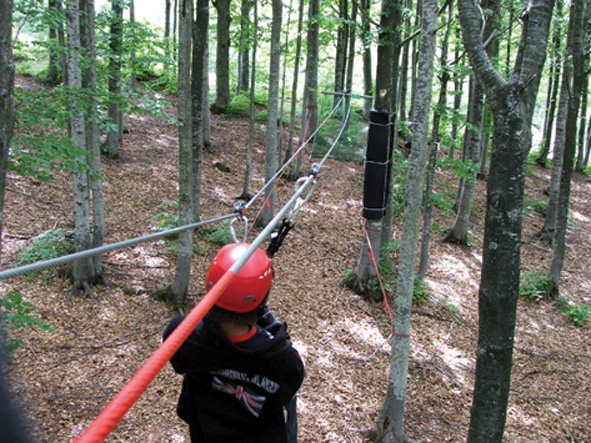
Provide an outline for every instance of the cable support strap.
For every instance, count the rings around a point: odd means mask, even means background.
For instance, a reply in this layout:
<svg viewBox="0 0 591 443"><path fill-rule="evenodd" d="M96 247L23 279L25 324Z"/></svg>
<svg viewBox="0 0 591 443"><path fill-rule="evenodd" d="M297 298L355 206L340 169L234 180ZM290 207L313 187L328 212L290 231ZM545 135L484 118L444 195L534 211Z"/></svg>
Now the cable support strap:
<svg viewBox="0 0 591 443"><path fill-rule="evenodd" d="M381 162L376 161L372 160L365 160L366 165L367 164L384 165L384 166L389 164L390 162L390 160L388 160Z"/></svg>
<svg viewBox="0 0 591 443"><path fill-rule="evenodd" d="M105 245L95 248L77 252L64 256L34 263L16 268L0 271L0 281L6 279L13 277L43 270L52 267L71 262L79 259L97 255L117 249L156 239L194 229L198 227L235 217L234 213L215 218L159 232L145 236L127 240L109 245Z"/></svg>
<svg viewBox="0 0 591 443"><path fill-rule="evenodd" d="M145 390L158 373L171 358L229 285L253 253L271 233L275 227L306 189L315 180L315 175L310 175L302 185L297 189L292 197L252 242L243 254L230 268L191 311L173 332L152 355L83 433L78 439L72 441L76 443L98 443L103 442Z"/></svg>

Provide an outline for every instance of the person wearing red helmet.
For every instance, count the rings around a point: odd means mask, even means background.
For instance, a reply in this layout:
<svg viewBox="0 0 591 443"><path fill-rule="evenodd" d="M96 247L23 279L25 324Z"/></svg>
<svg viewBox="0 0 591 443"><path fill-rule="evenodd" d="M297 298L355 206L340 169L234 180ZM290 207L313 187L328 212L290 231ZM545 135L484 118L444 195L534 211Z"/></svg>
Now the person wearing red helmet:
<svg viewBox="0 0 591 443"><path fill-rule="evenodd" d="M305 370L303 360L292 344L285 323L278 321L266 305L273 278L273 270L267 254L258 247L241 268L207 315L170 360L174 370L184 376L177 408L178 416L188 424L192 443L239 443L292 443L297 441L297 423L295 413L295 397L304 380ZM246 243L234 243L224 246L216 255L206 276L206 291L210 290L217 282L244 254L250 245ZM181 323L185 316L177 316L169 322L163 333L163 340Z"/></svg>

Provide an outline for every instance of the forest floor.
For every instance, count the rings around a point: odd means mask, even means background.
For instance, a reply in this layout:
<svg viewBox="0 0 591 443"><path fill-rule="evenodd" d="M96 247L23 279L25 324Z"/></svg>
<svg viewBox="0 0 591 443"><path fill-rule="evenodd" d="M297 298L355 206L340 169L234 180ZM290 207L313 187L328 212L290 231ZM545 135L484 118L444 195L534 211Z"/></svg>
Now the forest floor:
<svg viewBox="0 0 591 443"><path fill-rule="evenodd" d="M270 306L287 323L296 346L306 359L308 375L299 397L300 442L366 442L359 431L373 427L384 399L390 364L389 321L384 306L369 303L341 285L345 272L356 268L363 237L362 200L363 164L328 159L320 171L315 190L273 261L276 275ZM166 286L174 279L175 257L166 240L143 243L104 254L104 271L111 285L94 287L96 300L75 297L70 301L71 282L63 277L18 277L0 282L1 296L16 291L37 308L34 314L54 327L55 333L34 329L17 331L24 344L15 351L10 373L13 390L21 399L39 442L64 442L80 434L159 346L161 330L175 313L150 296L150 291ZM485 183L479 181L471 224L470 248L441 243L441 233L431 236L430 264L425 281L429 299L413 309L405 427L408 436L423 442L462 442L467 436L472 398L478 328L478 298L484 221ZM553 301L532 301L523 297L519 300L512 383L504 441L510 443L591 442L591 328L574 326ZM135 115L126 117L127 128L118 160L103 159L107 245L153 233L159 216L167 210L161 204L177 200L177 132L175 126L159 118ZM2 269L9 267L17 249L44 231L73 227L72 186L67 175L46 183L9 174L4 219ZM211 149L203 158L201 211L203 220L231 213L235 196L241 194L248 134L248 121L212 116ZM167 364L108 438L112 442L189 442L187 428L174 413L182 379ZM586 176L574 175L561 295L577 305L591 304L591 279L588 268L591 255L591 184ZM523 220L522 273L548 268L552 251L534 236L543 225L543 216L526 209ZM188 304L193 307L203 295L204 275L216 249L201 242L194 259ZM250 192L258 191L264 183L264 126L256 124ZM526 181L526 199L541 200L551 178L547 169L530 168ZM436 173L436 191L453 195L457 182L448 172ZM277 206L281 208L293 193L294 182L279 180ZM433 219L440 227L452 227L455 215L435 208ZM401 238L401 219L394 220L394 237ZM226 173L215 167L216 161L230 166Z"/></svg>

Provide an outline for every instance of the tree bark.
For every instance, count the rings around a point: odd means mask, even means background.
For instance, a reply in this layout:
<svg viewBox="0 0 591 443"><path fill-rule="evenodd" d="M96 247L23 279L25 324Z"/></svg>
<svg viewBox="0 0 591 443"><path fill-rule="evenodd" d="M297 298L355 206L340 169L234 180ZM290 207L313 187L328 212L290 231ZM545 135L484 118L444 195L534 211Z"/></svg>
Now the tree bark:
<svg viewBox="0 0 591 443"><path fill-rule="evenodd" d="M179 129L179 225L189 225L193 220L193 195L192 191L193 181L192 119L191 68L191 44L192 40L193 4L192 0L179 0L179 40L178 63L178 112L180 124ZM174 308L181 308L185 303L190 279L193 243L193 230L185 230L179 236L176 271L174 280L170 286L171 297L170 302Z"/></svg>
<svg viewBox="0 0 591 443"><path fill-rule="evenodd" d="M283 5L281 0L272 0L272 24L269 81L268 104L267 110L268 114L267 120L266 139L265 172L265 182L269 183L277 171L277 130L278 110L280 67L280 47L282 16L282 11ZM274 216L275 208L276 190L275 186L269 186L265 194L266 202L261 213L261 222L266 226Z"/></svg>
<svg viewBox="0 0 591 443"><path fill-rule="evenodd" d="M93 173L89 176L92 204L92 247L96 248L102 246L104 242L105 225L104 210L104 201L102 189L102 181L98 177L101 173L101 158L99 130L97 125L99 104L95 92L97 88L95 28L95 0L85 0L85 10L82 18L84 31L83 46L85 50L85 55L88 61L88 67L84 73L83 80L83 87L88 91L89 107L85 115L85 129L86 145L90 155L90 166ZM93 265L96 278L100 280L104 279L101 254L92 257Z"/></svg>
<svg viewBox="0 0 591 443"><path fill-rule="evenodd" d="M193 164L192 177L192 184L193 222L199 221L201 213L200 209L201 175L202 157L205 146L205 133L207 106L205 97L208 92L208 71L207 42L209 34L209 4L208 0L197 0L197 11L195 24L192 30L193 40L192 57L192 81L191 85L192 105L192 160Z"/></svg>
<svg viewBox="0 0 591 443"><path fill-rule="evenodd" d="M9 152L14 125L14 99L13 101L15 67L12 49L12 30L13 0L0 0L0 257L2 252L3 212L5 197L7 168Z"/></svg>
<svg viewBox="0 0 591 443"><path fill-rule="evenodd" d="M394 115L397 96L397 62L400 49L400 32L397 25L401 15L401 6L398 0L383 0L381 5L379 42L377 50L377 65L374 107L377 111L385 112L389 115ZM382 245L388 243L391 239L391 230L392 212L391 199L388 200L386 219L370 220L366 221L367 235L363 240L356 271L355 291L366 296L369 300L375 300L381 294L375 294L372 289L377 281L377 271L371 258L372 250L377 263L390 258L381 255ZM391 163L388 169L388 195L392 195L392 168ZM395 118L391 123L394 127L394 136L396 139L396 123Z"/></svg>
<svg viewBox="0 0 591 443"><path fill-rule="evenodd" d="M479 296L479 330L474 394L468 438L468 443L487 443L502 442L510 385L513 347L520 276L520 252L523 198L525 183L525 167L531 144L531 130L534 106L545 57L554 0L531 0L523 16L522 35L511 80L506 81L494 67L484 48L479 31L481 12L471 0L458 0L458 6L465 47L475 74L484 89L494 116L494 133L489 176L487 183L487 206L483 247L483 258Z"/></svg>
<svg viewBox="0 0 591 443"><path fill-rule="evenodd" d="M74 201L74 215L76 252L91 248L89 186L89 180L87 172L73 172ZM80 10L77 2L72 2L66 8L66 17L68 40L68 86L73 91L82 90L82 75L79 62L81 45L80 28ZM80 290L84 291L85 296L94 298L91 287L95 282L96 277L91 258L86 257L74 261L73 274L73 288L70 296L76 295ZM82 109L72 95L69 104L70 117L69 122L69 132L73 144L83 150L87 150L86 142L84 114Z"/></svg>
<svg viewBox="0 0 591 443"><path fill-rule="evenodd" d="M556 215L556 229L554 239L554 248L548 277L552 282L549 296L556 298L559 294L559 284L566 251L566 235L571 184L576 151L577 127L581 93L585 79L585 67L586 63L583 43L585 24L586 8L590 7L588 1L579 1L571 4L566 56L568 62L572 67L572 84L562 84L569 90L567 107L565 145L560 177L558 200L558 209Z"/></svg>
<svg viewBox="0 0 591 443"><path fill-rule="evenodd" d="M236 92L237 95L243 92L249 91L249 68L250 70L249 62L250 42L252 39L252 35L255 31L254 27L251 23L249 17L254 3L253 0L241 0L241 6L240 29L240 35L238 51L238 70Z"/></svg>
<svg viewBox="0 0 591 443"><path fill-rule="evenodd" d="M213 106L213 112L224 113L230 102L230 79L229 64L230 30L231 17L230 14L230 0L215 0L213 3L217 11L217 38L216 61L216 94Z"/></svg>
<svg viewBox="0 0 591 443"><path fill-rule="evenodd" d="M121 94L121 59L123 55L123 7L120 0L111 0L112 14L111 19L109 39L109 78L108 82L109 92L114 98ZM122 136L123 129L122 114L117 103L117 99L112 99L108 109L108 114L112 127L111 129L107 131L105 143L105 152L109 158L118 158L119 154L118 151Z"/></svg>
<svg viewBox="0 0 591 443"><path fill-rule="evenodd" d="M378 434L380 442L408 442L403 426L406 397L410 343L410 324L421 215L422 202L432 86L436 45L437 13L438 9L437 0L424 0L422 10L417 79L412 127L413 135L413 148L411 152L405 199L399 264L398 268L392 339L392 353L386 398L378 420Z"/></svg>

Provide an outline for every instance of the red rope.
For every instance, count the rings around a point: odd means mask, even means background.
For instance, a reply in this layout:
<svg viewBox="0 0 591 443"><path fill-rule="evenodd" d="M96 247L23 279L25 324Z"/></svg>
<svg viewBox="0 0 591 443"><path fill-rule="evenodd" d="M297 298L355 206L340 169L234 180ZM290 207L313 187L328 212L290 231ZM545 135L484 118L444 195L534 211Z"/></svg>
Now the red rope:
<svg viewBox="0 0 591 443"><path fill-rule="evenodd" d="M393 335L402 338L408 338L411 336L408 334L402 334L395 332L394 327L394 320L392 312L388 301L386 292L380 274L379 269L368 233L367 220L365 220L364 225L364 231L370 254L370 257L375 268L377 276L383 296L384 309L388 315L390 319L392 327L391 332Z"/></svg>
<svg viewBox="0 0 591 443"><path fill-rule="evenodd" d="M159 372L176 352L199 323L204 317L224 291L235 278L235 274L231 271L227 271L215 285L192 310L171 334L110 402L78 439L74 439L73 443L96 443L103 442L145 390Z"/></svg>

